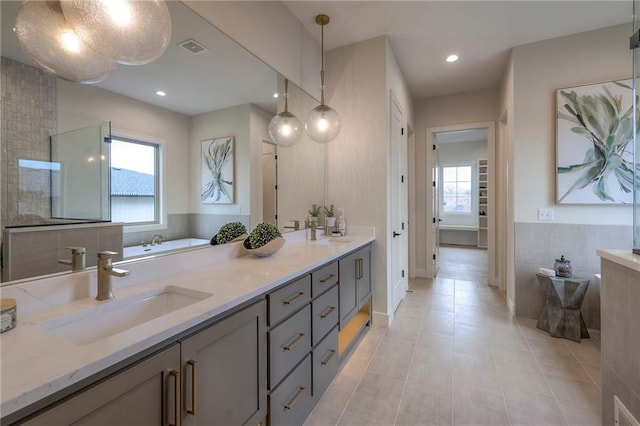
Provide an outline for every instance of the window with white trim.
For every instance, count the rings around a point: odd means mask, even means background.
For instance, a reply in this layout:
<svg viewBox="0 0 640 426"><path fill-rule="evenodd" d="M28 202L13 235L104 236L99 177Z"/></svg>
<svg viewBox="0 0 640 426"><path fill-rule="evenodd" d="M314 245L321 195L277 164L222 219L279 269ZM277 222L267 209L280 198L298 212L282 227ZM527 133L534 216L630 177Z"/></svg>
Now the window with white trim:
<svg viewBox="0 0 640 426"><path fill-rule="evenodd" d="M121 137L113 136L111 141L111 222L123 222L128 225L143 225L160 223L160 200L159 145L152 143Z"/></svg>
<svg viewBox="0 0 640 426"><path fill-rule="evenodd" d="M443 215L472 215L474 210L475 201L472 189L474 181L473 176L473 164L458 164L456 165L445 165L441 167L441 201L440 210Z"/></svg>

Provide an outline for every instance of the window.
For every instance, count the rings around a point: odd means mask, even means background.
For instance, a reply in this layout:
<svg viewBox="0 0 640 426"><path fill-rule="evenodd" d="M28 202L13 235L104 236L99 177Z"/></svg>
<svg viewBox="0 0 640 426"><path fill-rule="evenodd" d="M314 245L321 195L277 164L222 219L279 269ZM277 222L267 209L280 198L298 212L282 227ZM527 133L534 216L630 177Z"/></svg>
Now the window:
<svg viewBox="0 0 640 426"><path fill-rule="evenodd" d="M160 200L159 191L159 145L120 137L112 137L111 142L111 221L116 222L123 222L127 224L144 224L159 223Z"/></svg>
<svg viewBox="0 0 640 426"><path fill-rule="evenodd" d="M442 167L442 212L448 214L471 214L473 209L472 186L472 175L473 169L471 165L459 165L457 166L446 166Z"/></svg>

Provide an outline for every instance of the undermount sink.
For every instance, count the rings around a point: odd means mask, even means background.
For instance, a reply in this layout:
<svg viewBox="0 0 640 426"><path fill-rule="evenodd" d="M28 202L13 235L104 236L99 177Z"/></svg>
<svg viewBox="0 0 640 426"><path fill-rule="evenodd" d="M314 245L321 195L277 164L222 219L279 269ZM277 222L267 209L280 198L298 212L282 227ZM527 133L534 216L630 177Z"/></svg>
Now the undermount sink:
<svg viewBox="0 0 640 426"><path fill-rule="evenodd" d="M170 313L212 296L212 294L173 286L168 286L142 293L134 296L118 299L117 294L115 299L100 303L94 307L40 323L39 327L49 333L53 334L78 345L84 345L93 343L154 319Z"/></svg>

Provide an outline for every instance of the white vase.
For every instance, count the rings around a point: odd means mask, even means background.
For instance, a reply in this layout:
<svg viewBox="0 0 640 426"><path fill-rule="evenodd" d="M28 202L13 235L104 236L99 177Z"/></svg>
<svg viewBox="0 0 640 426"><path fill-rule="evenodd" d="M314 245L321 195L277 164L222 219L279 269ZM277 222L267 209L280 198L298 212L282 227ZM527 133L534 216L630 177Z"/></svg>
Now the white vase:
<svg viewBox="0 0 640 426"><path fill-rule="evenodd" d="M336 218L334 217L327 217L326 220L326 226L329 227L334 227L336 222Z"/></svg>

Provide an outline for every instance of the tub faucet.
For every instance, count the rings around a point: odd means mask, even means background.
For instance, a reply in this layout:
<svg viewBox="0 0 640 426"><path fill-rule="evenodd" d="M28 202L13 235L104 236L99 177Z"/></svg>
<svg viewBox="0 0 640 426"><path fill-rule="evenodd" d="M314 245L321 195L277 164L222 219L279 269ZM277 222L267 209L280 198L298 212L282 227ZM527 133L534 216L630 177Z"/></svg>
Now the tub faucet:
<svg viewBox="0 0 640 426"><path fill-rule="evenodd" d="M150 244L152 246L159 245L162 243L163 239L162 235L158 234L154 234L151 239Z"/></svg>
<svg viewBox="0 0 640 426"><path fill-rule="evenodd" d="M83 247L65 247L71 250L72 259L61 259L57 262L64 265L71 266L71 271L79 271L85 269L86 265L85 257L86 249Z"/></svg>
<svg viewBox="0 0 640 426"><path fill-rule="evenodd" d="M97 293L96 300L101 301L113 299L113 294L111 281L111 277L114 276L121 277L129 275L130 271L121 269L113 268L112 261L112 256L118 253L117 252L109 251L102 251L98 253L97 278Z"/></svg>

